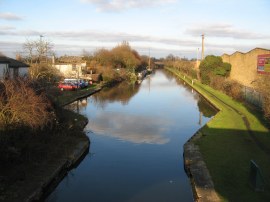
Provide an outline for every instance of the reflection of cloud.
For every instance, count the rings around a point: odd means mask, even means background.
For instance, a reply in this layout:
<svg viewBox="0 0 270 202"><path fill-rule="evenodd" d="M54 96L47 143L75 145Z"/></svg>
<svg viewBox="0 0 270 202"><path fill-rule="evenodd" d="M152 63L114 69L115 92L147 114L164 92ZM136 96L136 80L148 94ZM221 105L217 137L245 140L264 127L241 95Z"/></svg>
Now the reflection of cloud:
<svg viewBox="0 0 270 202"><path fill-rule="evenodd" d="M98 113L95 119L89 121L88 125L86 126L86 130L91 130L96 133L114 137L123 140L129 141L135 143L159 144L163 144L168 143L171 139L161 136L167 129L168 124L169 126L169 121L161 118L155 117L148 117L136 115L132 115L124 114L113 112L104 112L102 113Z"/></svg>

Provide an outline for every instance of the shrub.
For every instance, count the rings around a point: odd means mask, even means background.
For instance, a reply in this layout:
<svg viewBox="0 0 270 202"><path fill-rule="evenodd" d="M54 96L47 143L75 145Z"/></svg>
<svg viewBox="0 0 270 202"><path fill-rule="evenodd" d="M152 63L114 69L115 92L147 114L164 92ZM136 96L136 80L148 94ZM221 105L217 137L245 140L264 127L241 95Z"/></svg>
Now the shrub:
<svg viewBox="0 0 270 202"><path fill-rule="evenodd" d="M201 79L202 83L210 85L212 76L217 75L217 76L228 77L230 73L231 67L232 66L228 63L223 63L222 58L218 56L210 55L209 55L202 61L199 67L201 76Z"/></svg>
<svg viewBox="0 0 270 202"><path fill-rule="evenodd" d="M232 83L231 89L230 96L236 100L241 101L243 101L243 90L242 92L243 87L238 83L234 81Z"/></svg>
<svg viewBox="0 0 270 202"><path fill-rule="evenodd" d="M268 117L269 122L270 120L270 96L269 95L264 97L263 106L264 114L267 119Z"/></svg>
<svg viewBox="0 0 270 202"><path fill-rule="evenodd" d="M269 121L270 122L270 90L270 84L269 79L270 75L260 75L255 84L256 86L256 90L262 94L263 98L263 107L264 115Z"/></svg>
<svg viewBox="0 0 270 202"><path fill-rule="evenodd" d="M52 110L49 100L42 94L37 95L35 91L30 87L28 82L19 79L17 80L6 80L0 83L1 87L0 100L0 128L5 130L12 129L23 126L29 127L33 129L41 128L45 126L53 121L55 117L53 112L49 112Z"/></svg>
<svg viewBox="0 0 270 202"><path fill-rule="evenodd" d="M222 91L233 98L233 99L241 101L243 99L242 86L238 83L235 81L229 79L225 79L222 86Z"/></svg>
<svg viewBox="0 0 270 202"><path fill-rule="evenodd" d="M37 79L44 82L54 82L60 80L62 76L59 70L49 65L45 64L32 64L29 69L29 72L31 79Z"/></svg>
<svg viewBox="0 0 270 202"><path fill-rule="evenodd" d="M189 74L193 79L197 79L197 73L198 73L195 69L191 69Z"/></svg>
<svg viewBox="0 0 270 202"><path fill-rule="evenodd" d="M193 68L194 66L194 62L190 61L181 60L178 60L174 61L166 61L166 66L170 66L177 69L178 70L187 75L188 75L194 79L197 79L197 71Z"/></svg>
<svg viewBox="0 0 270 202"><path fill-rule="evenodd" d="M220 76L213 76L210 82L210 86L218 90L222 90L221 91L223 90L223 84L225 80L225 78Z"/></svg>

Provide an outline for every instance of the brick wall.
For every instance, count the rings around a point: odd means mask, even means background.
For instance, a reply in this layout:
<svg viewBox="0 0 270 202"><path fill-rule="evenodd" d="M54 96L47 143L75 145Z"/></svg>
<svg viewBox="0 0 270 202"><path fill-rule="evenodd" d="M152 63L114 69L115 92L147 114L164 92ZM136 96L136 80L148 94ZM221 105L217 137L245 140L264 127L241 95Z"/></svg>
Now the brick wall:
<svg viewBox="0 0 270 202"><path fill-rule="evenodd" d="M227 62L231 64L232 65L230 77L231 79L235 80L241 84L249 87L253 87L253 86L252 82L255 81L258 74L257 71L257 56L263 54L270 54L270 50L260 48L256 48L246 53L236 52L231 55L225 54L222 55L223 62Z"/></svg>

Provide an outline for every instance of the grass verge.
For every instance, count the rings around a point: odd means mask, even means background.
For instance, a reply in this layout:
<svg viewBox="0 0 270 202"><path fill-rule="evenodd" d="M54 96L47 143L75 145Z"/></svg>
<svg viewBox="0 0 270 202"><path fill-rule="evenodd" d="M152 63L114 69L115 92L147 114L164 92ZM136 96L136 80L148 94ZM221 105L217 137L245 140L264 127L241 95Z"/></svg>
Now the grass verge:
<svg viewBox="0 0 270 202"><path fill-rule="evenodd" d="M52 87L52 88L48 90L48 96L49 94L51 98L57 105L62 106L66 105L81 98L86 97L101 89L101 85L97 84L98 85L94 84L89 87L72 91L65 91L67 90L62 91L59 89L55 87Z"/></svg>
<svg viewBox="0 0 270 202"><path fill-rule="evenodd" d="M183 75L177 70L170 68L166 68L186 82L191 86L220 110L216 116L201 129L202 137L195 142L199 147L213 180L217 192L223 201L270 201L270 135L269 130L265 125L262 115L255 110L247 107L243 104L235 101L231 98L221 92L217 91L206 85L204 85L197 81L193 81L193 86L191 79ZM255 192L249 182L250 160L254 160L259 165L263 175L265 183L265 192Z"/></svg>

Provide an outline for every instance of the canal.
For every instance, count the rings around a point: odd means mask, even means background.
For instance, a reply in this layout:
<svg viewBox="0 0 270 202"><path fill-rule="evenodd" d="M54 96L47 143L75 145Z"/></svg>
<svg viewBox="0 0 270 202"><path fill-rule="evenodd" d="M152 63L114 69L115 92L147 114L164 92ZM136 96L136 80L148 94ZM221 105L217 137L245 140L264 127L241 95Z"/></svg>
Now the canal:
<svg viewBox="0 0 270 202"><path fill-rule="evenodd" d="M213 116L216 112L207 102L189 87L165 70L157 70L151 75L145 78L141 84L132 84L122 83L110 89L104 89L100 92L85 99L71 104L70 108L86 116L90 120L85 130L91 141L89 153L77 168L73 169L62 181L46 200L50 202L59 201L64 202L73 201L108 202L156 202L193 201L191 186L183 168L183 145L193 134Z"/></svg>

